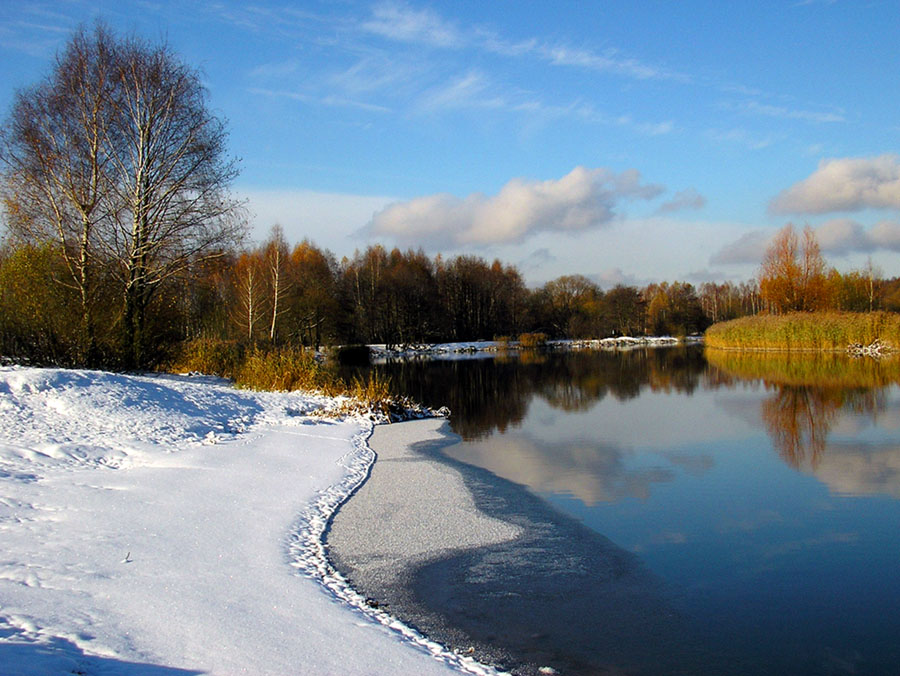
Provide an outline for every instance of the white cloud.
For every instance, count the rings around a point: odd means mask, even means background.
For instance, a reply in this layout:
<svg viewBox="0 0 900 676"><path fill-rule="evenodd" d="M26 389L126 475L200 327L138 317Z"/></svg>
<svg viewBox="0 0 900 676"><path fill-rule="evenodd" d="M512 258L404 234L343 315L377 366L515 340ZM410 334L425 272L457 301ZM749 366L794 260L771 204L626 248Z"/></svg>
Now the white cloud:
<svg viewBox="0 0 900 676"><path fill-rule="evenodd" d="M447 194L437 194L390 205L375 215L368 227L368 234L389 237L402 243L440 247L452 246L463 247L519 242L538 232L581 232L607 223L614 218L614 209L622 199L652 199L662 192L662 187L643 183L637 170L627 170L618 174L608 169L577 167L559 180L533 181L518 178L510 180L494 197L477 193L461 198Z"/></svg>
<svg viewBox="0 0 900 676"><path fill-rule="evenodd" d="M871 241L876 247L897 252L900 251L900 222L892 221L881 221L871 228L868 234Z"/></svg>
<svg viewBox="0 0 900 676"><path fill-rule="evenodd" d="M862 158L843 158L822 160L815 172L806 179L792 186L775 197L769 206L772 211L778 213L802 213L815 214L876 208L900 209L900 157L891 153L876 157Z"/></svg>
<svg viewBox="0 0 900 676"><path fill-rule="evenodd" d="M703 208L706 204L706 198L693 188L689 188L675 194L672 199L662 204L658 209L658 213L663 214L671 213L683 210L698 210Z"/></svg>
<svg viewBox="0 0 900 676"><path fill-rule="evenodd" d="M590 275L590 279L603 289L608 290L620 285L627 286L644 286L648 283L646 280L638 279L634 274L626 274L620 267L615 267Z"/></svg>
<svg viewBox="0 0 900 676"><path fill-rule="evenodd" d="M875 248L861 224L851 219L831 219L815 229L816 238L823 253L828 253L841 256L856 251L869 251Z"/></svg>

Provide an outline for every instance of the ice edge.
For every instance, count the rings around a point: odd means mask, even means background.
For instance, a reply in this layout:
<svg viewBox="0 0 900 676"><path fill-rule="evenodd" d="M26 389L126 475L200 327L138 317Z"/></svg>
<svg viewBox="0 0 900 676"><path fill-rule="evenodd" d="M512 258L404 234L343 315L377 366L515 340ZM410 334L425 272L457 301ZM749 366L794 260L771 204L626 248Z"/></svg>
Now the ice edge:
<svg viewBox="0 0 900 676"><path fill-rule="evenodd" d="M426 652L439 661L444 662L464 672L481 676L502 676L507 673L483 664L472 658L452 651L440 644L429 639L386 612L368 605L364 596L358 593L330 562L324 540L330 520L337 510L366 480L377 456L367 443L374 428L372 423L364 422L364 429L351 439L352 449L337 462L349 470L341 481L319 492L313 502L300 514L291 531L288 542L289 562L300 574L316 580L337 599L370 619L394 632L417 649Z"/></svg>

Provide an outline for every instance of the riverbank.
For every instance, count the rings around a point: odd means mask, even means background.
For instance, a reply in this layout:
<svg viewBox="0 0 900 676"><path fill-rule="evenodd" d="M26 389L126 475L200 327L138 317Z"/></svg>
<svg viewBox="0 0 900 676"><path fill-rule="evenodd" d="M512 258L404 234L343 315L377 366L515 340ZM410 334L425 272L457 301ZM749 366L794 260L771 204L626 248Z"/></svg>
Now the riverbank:
<svg viewBox="0 0 900 676"><path fill-rule="evenodd" d="M516 341L470 341L463 342L393 346L378 344L368 346L371 358L375 361L421 357L448 359L458 359L476 356L489 357L495 353L507 351L534 350L534 346L524 348ZM542 345L543 349L558 350L626 350L645 347L663 347L686 343L690 344L702 342L702 336L673 337L669 336L618 336L599 339L567 339L549 340Z"/></svg>
<svg viewBox="0 0 900 676"><path fill-rule="evenodd" d="M340 580L324 559L320 538L333 510L366 475L372 457L365 442L373 425L360 416L331 421L313 415L335 401L310 394L239 391L223 381L209 377L120 375L98 371L0 367L0 663L3 676L57 676L61 674L166 676L252 674L453 674L468 666L460 656L442 656L440 646L412 639L408 629L393 621L383 621L337 595ZM469 660L468 673L490 673Z"/></svg>

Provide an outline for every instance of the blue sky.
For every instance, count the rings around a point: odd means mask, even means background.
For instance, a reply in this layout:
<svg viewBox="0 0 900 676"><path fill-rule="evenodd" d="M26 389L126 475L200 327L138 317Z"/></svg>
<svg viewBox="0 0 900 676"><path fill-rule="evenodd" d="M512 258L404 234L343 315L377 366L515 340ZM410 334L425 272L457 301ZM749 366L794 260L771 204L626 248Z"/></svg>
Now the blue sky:
<svg viewBox="0 0 900 676"><path fill-rule="evenodd" d="M608 286L616 282L742 280L754 275L768 238L787 222L815 228L828 261L843 271L864 266L869 258L888 276L900 275L900 59L900 5L896 0L612 2L501 0L490 2L309 1L305 2L6 0L0 5L0 111L8 111L15 90L43 77L74 28L99 16L116 30L167 42L185 61L203 71L211 108L228 120L231 152L242 159L235 192L247 198L258 240L277 222L293 243L307 237L341 257L375 242L447 255L466 253L517 264L532 286L567 273L582 273Z"/></svg>

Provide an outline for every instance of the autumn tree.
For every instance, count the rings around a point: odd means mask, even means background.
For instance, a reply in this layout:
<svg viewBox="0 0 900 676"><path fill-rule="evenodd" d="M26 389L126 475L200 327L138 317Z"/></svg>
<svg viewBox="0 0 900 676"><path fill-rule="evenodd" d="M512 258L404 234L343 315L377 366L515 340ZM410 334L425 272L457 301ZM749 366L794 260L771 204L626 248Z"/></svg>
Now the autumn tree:
<svg viewBox="0 0 900 676"><path fill-rule="evenodd" d="M647 304L647 330L656 335L685 335L702 332L709 324L693 285L676 281L672 283L665 282L648 286L644 293Z"/></svg>
<svg viewBox="0 0 900 676"><path fill-rule="evenodd" d="M801 242L792 225L788 223L776 236L766 252L759 274L760 295L771 310L777 313L796 311L811 311L821 309L827 305L827 290L824 260L812 229L808 225L804 228Z"/></svg>
<svg viewBox="0 0 900 676"><path fill-rule="evenodd" d="M612 335L632 335L643 333L644 326L646 302L639 291L634 287L622 285L617 285L605 294L605 309L608 319L608 332Z"/></svg>
<svg viewBox="0 0 900 676"><path fill-rule="evenodd" d="M288 297L291 315L291 338L308 346L317 347L322 344L325 338L334 338L339 322L340 306L337 290L336 271L337 265L332 254L317 247L307 239L294 248L291 254L291 292Z"/></svg>
<svg viewBox="0 0 900 676"><path fill-rule="evenodd" d="M601 313L602 292L596 284L582 275L564 275L545 284L538 292L539 302L542 306L541 312L553 335L557 337L577 338L596 337Z"/></svg>

